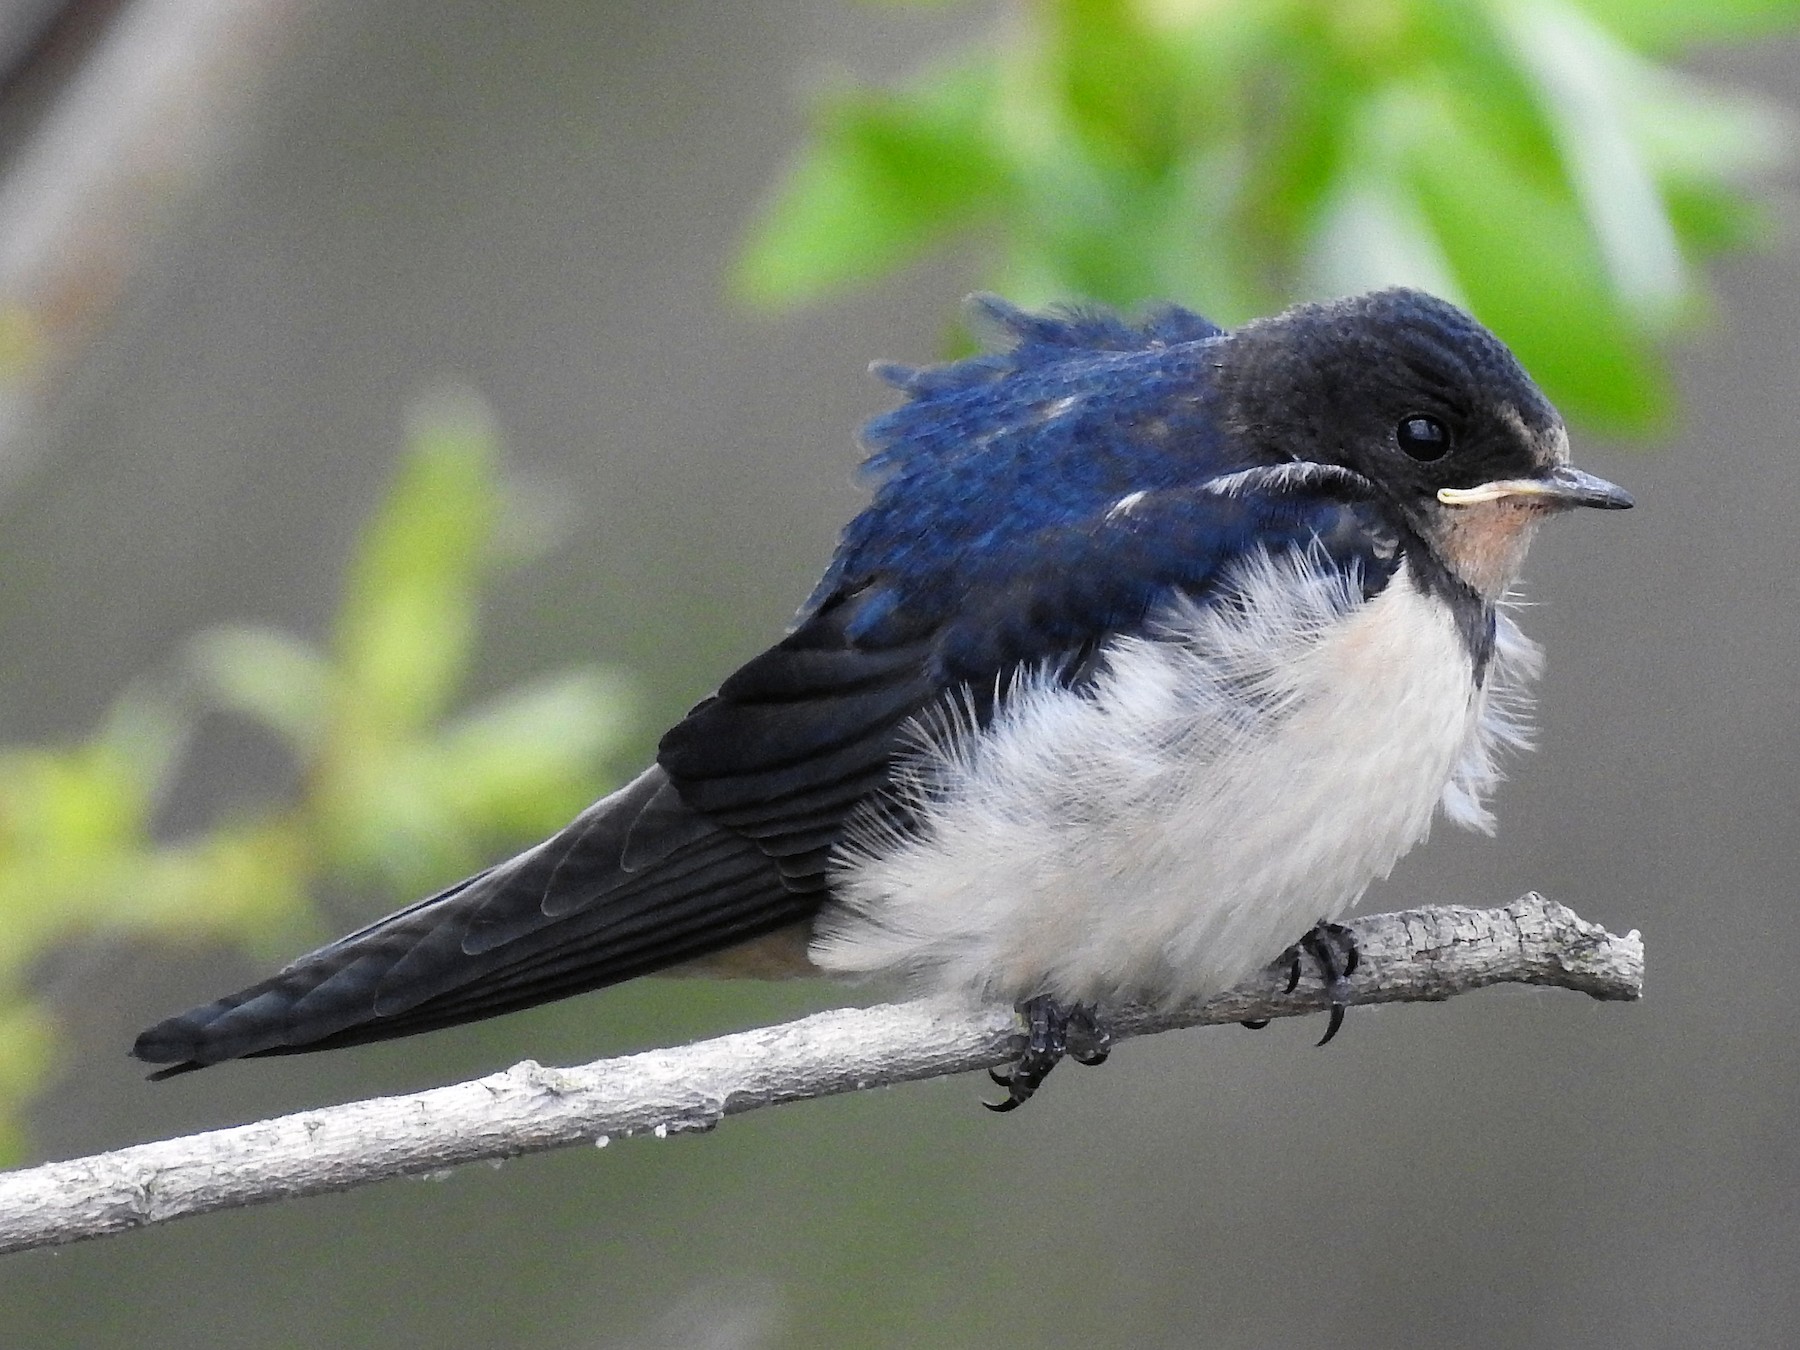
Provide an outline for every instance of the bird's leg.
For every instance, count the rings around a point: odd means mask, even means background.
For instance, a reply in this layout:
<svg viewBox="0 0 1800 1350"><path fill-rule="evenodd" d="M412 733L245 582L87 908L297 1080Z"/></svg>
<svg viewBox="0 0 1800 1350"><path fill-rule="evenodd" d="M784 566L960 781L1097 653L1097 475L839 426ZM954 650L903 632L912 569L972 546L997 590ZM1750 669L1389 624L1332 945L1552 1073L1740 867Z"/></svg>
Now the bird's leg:
<svg viewBox="0 0 1800 1350"><path fill-rule="evenodd" d="M1330 1002L1330 1015L1327 1030L1317 1045L1322 1046L1333 1039L1343 1023L1349 996L1348 978L1357 969L1359 954L1353 930L1341 924L1320 922L1278 958L1277 964L1286 962L1290 974L1284 992L1291 994L1298 986L1301 977L1303 957L1310 956L1317 965ZM1242 1025L1251 1029L1261 1029L1269 1025L1270 1018L1243 1020Z"/></svg>
<svg viewBox="0 0 1800 1350"><path fill-rule="evenodd" d="M1005 1101L983 1104L993 1111L1011 1111L1029 1099L1065 1054L1084 1065L1099 1065L1110 1053L1111 1036L1092 1005L1077 1003L1065 1004L1045 994L1024 1001L1018 1009L1027 1022L1027 1042L1024 1052L1007 1073L990 1069L992 1080L1009 1091Z"/></svg>

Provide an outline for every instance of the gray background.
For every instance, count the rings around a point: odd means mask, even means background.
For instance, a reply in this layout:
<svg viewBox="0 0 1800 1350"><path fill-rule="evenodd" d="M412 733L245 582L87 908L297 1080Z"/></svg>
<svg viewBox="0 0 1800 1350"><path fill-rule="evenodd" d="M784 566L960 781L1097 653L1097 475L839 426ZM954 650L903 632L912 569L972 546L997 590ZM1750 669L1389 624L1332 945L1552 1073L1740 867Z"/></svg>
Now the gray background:
<svg viewBox="0 0 1800 1350"><path fill-rule="evenodd" d="M629 1142L202 1220L0 1263L0 1332L9 1346L1376 1346L1777 1345L1794 1341L1800 1157L1795 920L1800 458L1800 273L1793 245L1719 271L1719 321L1679 354L1685 426L1651 454L1579 440L1578 460L1638 493L1638 512L1561 522L1534 551L1527 628L1549 645L1540 750L1502 792L1497 840L1442 829L1368 903L1499 902L1533 886L1649 943L1649 999L1623 1008L1552 993L1488 993L1432 1008L1361 1010L1330 1051L1314 1051L1315 1025L1178 1034L1125 1046L1103 1071L1064 1070L1030 1109L1000 1120L976 1107L986 1085L967 1078L794 1107L732 1122L708 1137ZM737 314L722 298L722 263L798 135L804 96L840 71L900 71L955 41L972 16L888 12L824 0L796 4L409 2L336 8L299 42L246 155L190 217L0 496L0 731L10 743L81 736L134 672L167 668L185 634L231 617L321 632L354 529L390 472L410 399L450 377L490 398L518 473L572 503L557 547L493 593L479 688L593 658L632 668L647 692L642 741L781 628L855 505L853 428L885 400L861 369L871 356L928 359L973 271L951 256L847 301L776 321ZM524 1056L567 1062L793 1015L841 997L831 987L644 984L401 1045L226 1068L152 1087L122 1053L141 1024L260 973L242 954L106 948L71 953L44 976L74 1030L63 1077L32 1122L48 1158L491 1070ZM283 782L280 755L247 731L211 728L176 809L183 820ZM1800 53L1789 44L1708 56L1705 69L1792 98Z"/></svg>

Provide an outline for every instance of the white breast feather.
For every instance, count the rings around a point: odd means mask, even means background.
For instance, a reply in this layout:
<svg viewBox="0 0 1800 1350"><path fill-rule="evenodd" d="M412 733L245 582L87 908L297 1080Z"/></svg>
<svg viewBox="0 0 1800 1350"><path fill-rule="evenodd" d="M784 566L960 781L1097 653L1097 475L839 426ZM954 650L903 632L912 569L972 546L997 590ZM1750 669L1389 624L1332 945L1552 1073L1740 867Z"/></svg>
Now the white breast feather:
<svg viewBox="0 0 1800 1350"><path fill-rule="evenodd" d="M911 831L900 835L871 812L855 822L833 868L834 906L821 918L811 955L836 973L902 973L929 987L1014 1000L1041 993L1088 1001L1126 997L1170 1001L1217 992L1249 977L1319 920L1339 917L1427 832L1435 804L1461 825L1492 828L1483 800L1499 780L1498 754L1523 742L1523 685L1538 669L1537 649L1504 617L1483 688L1474 686L1468 653L1446 605L1423 594L1402 568L1376 598L1307 555L1262 556L1236 575L1237 604L1171 606L1148 637L1114 641L1091 688L1072 692L1038 673L1019 678L985 731L952 714L916 726L917 747L896 773L895 789L919 814Z"/></svg>

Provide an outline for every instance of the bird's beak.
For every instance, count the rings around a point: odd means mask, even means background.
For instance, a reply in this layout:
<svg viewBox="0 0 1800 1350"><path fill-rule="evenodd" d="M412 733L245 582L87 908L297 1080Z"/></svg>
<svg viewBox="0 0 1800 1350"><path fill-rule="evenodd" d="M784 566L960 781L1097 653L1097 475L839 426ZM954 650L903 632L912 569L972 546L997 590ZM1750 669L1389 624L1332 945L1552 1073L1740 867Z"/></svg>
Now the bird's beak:
<svg viewBox="0 0 1800 1350"><path fill-rule="evenodd" d="M1634 504L1633 498L1620 487L1599 477L1565 466L1556 466L1537 476L1497 480L1464 489L1440 488L1436 495L1440 502L1449 506L1465 506L1511 498L1535 499L1555 508L1588 507L1613 510L1631 508Z"/></svg>

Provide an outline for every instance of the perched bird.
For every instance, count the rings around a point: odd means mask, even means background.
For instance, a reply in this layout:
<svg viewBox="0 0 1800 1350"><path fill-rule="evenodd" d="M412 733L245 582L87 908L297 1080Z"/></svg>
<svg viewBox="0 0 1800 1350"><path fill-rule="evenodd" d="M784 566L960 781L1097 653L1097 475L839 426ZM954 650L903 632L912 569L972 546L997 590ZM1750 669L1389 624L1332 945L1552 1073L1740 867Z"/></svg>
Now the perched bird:
<svg viewBox="0 0 1800 1350"><path fill-rule="evenodd" d="M1339 994L1355 948L1336 921L1426 833L1436 809L1482 830L1501 754L1522 744L1521 701L1538 656L1500 607L1540 520L1570 507L1629 507L1622 489L1571 467L1564 423L1503 343L1456 306L1399 289L1295 309L1228 331L1174 306L1134 323L1087 309L1029 315L989 298L974 303L1005 349L934 368L875 367L906 399L865 429L875 489L785 638L743 666L662 738L654 765L542 844L299 959L276 976L149 1028L133 1053L172 1074L233 1058L351 1046L491 1016L706 958L728 969L774 960L1018 1004L1031 1032L1000 1109L1023 1102L1065 1052L1092 1063L1105 1054L1104 1009L1117 1000L1175 1001L1232 987L1303 941Z"/></svg>

